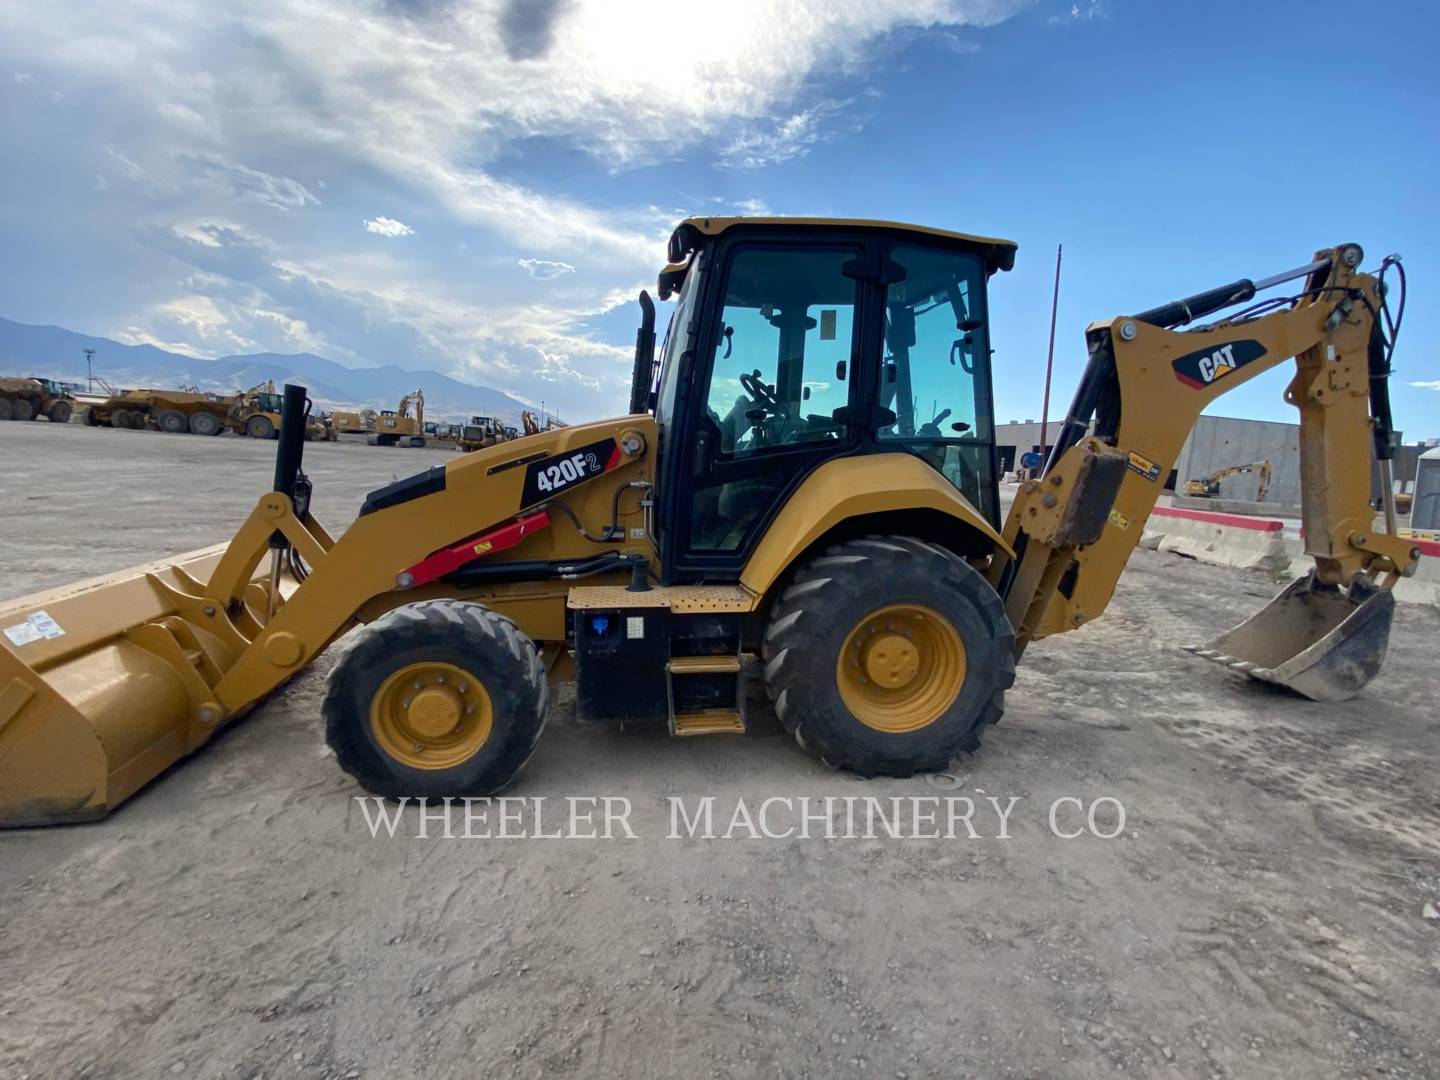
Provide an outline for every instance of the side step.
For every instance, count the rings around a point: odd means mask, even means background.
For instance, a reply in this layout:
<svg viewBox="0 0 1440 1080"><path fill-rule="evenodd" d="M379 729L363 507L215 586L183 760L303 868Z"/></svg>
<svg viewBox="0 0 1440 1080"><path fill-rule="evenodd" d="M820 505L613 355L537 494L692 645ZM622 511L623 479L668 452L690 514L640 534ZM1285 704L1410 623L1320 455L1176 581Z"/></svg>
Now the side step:
<svg viewBox="0 0 1440 1080"><path fill-rule="evenodd" d="M688 736L744 732L742 668L739 656L734 653L686 656L673 656L665 663L670 733L675 736Z"/></svg>
<svg viewBox="0 0 1440 1080"><path fill-rule="evenodd" d="M694 712L671 714L671 733L676 736L686 736L728 733L744 733L746 729L742 714L737 710L709 709Z"/></svg>
<svg viewBox="0 0 1440 1080"><path fill-rule="evenodd" d="M741 668L739 658L735 656L696 656L694 657L673 657L667 664L667 672L673 675L740 673Z"/></svg>

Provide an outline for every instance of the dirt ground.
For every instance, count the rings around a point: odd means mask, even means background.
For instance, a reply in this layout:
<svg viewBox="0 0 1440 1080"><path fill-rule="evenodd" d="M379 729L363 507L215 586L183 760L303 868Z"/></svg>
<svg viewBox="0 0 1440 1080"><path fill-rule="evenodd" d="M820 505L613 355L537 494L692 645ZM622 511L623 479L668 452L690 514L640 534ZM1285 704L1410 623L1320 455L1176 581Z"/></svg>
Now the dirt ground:
<svg viewBox="0 0 1440 1080"><path fill-rule="evenodd" d="M1105 618L1028 652L1002 722L950 777L863 781L825 771L789 742L756 690L747 735L686 740L580 725L562 688L544 739L513 794L563 805L566 796L629 798L634 839L442 839L411 810L393 837L371 838L350 782L325 748L317 715L328 659L99 824L0 834L0 1077L741 1077L1440 1076L1440 919L1440 802L1436 609L1402 604L1384 673L1355 703L1323 706L1239 679L1180 651L1257 609L1277 588L1266 579L1138 551ZM268 484L271 446L235 440L0 423L0 596L17 595L225 539ZM668 798L709 796L722 832L738 798L754 811L767 797L970 797L976 839L670 839ZM449 457L444 452L314 444L307 456L321 518L339 529L367 489ZM1055 836L1047 816L1059 798L1120 800L1126 825L1115 839ZM1004 840L989 798L1016 799ZM1068 802L1056 820L1067 833L1085 824ZM1101 804L1099 831L1119 824L1113 804Z"/></svg>

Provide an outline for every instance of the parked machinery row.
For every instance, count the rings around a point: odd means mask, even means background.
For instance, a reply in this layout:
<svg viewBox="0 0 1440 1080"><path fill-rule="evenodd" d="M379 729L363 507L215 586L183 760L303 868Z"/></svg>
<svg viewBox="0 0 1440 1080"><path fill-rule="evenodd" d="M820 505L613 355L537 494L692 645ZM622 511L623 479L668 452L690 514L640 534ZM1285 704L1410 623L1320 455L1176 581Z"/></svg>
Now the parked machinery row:
<svg viewBox="0 0 1440 1080"><path fill-rule="evenodd" d="M254 438L276 439L280 426L282 399L271 380L236 394L222 394L193 388L116 390L104 384L106 396L82 403L67 385L51 379L0 377L0 420L45 418L66 424L77 411L88 426L211 436L227 431ZM394 410L343 410L307 415L306 440L336 441L341 434L362 437L371 445L425 447L428 437L468 452L566 425L551 416L543 426L533 412L522 413L523 431L491 416L471 416L466 424L425 422L423 390L418 389L403 396Z"/></svg>

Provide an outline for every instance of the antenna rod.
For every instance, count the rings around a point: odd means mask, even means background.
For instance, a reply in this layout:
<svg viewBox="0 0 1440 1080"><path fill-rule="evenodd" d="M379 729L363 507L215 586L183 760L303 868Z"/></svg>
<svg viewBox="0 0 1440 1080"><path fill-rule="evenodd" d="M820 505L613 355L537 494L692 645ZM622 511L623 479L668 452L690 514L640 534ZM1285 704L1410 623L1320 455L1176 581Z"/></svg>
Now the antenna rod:
<svg viewBox="0 0 1440 1080"><path fill-rule="evenodd" d="M1048 407L1050 395L1056 325L1061 264L1063 245L1057 245L1057 253L1054 284L1052 299L1052 308L1042 409L1040 440L1040 452L1043 456L1048 455L1047 435L1048 417Z"/></svg>

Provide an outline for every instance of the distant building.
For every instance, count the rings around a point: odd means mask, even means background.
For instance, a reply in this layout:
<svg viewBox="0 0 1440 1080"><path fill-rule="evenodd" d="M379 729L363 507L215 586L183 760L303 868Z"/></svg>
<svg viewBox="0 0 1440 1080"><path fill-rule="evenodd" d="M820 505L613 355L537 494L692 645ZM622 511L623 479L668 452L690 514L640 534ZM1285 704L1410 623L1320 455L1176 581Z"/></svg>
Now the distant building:
<svg viewBox="0 0 1440 1080"><path fill-rule="evenodd" d="M1300 506L1299 424L1218 416L1202 415L1187 439L1164 486L1167 491L1182 490L1184 482L1211 476L1225 468L1263 461L1270 463L1271 477L1264 501L1282 508ZM996 425L997 456L1002 473L1014 471L1022 454L1031 451L1049 452L1040 446L1040 422L1026 419ZM1398 447L1393 469L1397 490L1404 490L1413 485L1418 457L1430 441ZM1221 498L1253 502L1257 492L1258 472L1248 472L1225 478L1221 483ZM1058 435L1061 419L1053 419L1047 424L1046 439L1051 445ZM1373 498L1380 498L1378 468L1374 470Z"/></svg>

